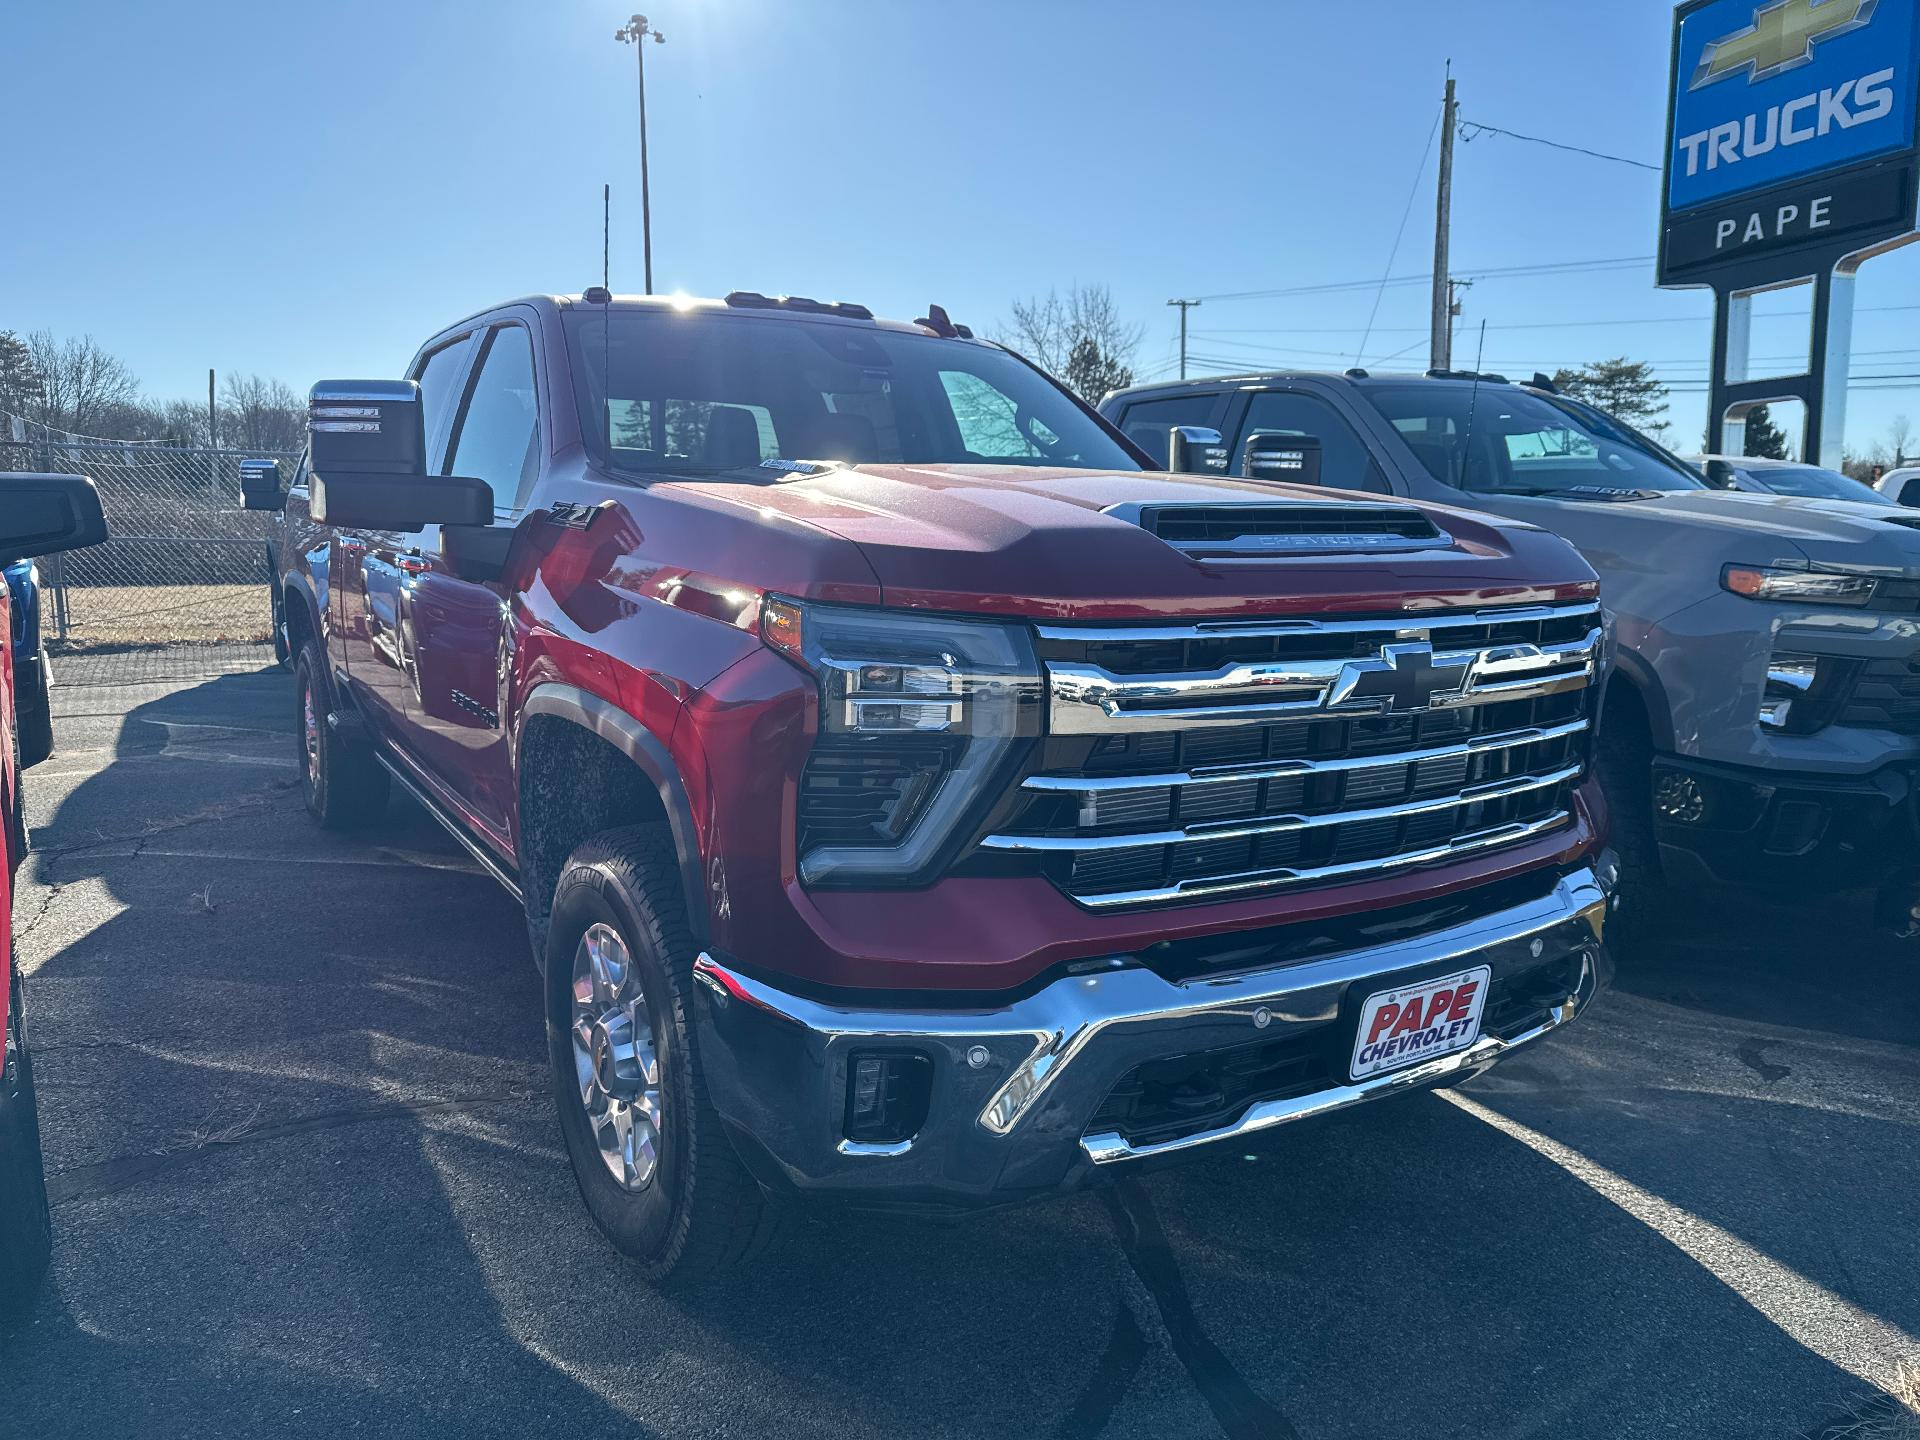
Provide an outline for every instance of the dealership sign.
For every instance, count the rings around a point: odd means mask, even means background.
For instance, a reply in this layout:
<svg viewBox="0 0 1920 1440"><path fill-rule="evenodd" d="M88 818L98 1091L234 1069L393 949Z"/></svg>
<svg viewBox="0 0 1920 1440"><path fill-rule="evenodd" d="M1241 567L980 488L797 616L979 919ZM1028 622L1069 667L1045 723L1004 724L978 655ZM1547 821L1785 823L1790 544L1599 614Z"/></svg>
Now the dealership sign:
<svg viewBox="0 0 1920 1440"><path fill-rule="evenodd" d="M1677 11L1661 254L1660 283L1755 287L1810 275L1840 256L1883 243L1916 230L1916 122L1920 117L1920 0L1693 0Z"/></svg>

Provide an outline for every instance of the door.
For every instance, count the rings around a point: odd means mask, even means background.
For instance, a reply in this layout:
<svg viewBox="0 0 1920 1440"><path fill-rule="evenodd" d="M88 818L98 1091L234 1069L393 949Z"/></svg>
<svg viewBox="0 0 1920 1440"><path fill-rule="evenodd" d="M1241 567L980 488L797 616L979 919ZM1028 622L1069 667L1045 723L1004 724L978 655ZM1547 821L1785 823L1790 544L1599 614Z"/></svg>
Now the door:
<svg viewBox="0 0 1920 1440"><path fill-rule="evenodd" d="M1378 493L1391 493L1385 476L1353 423L1330 400L1303 390L1277 389L1250 392L1229 435L1231 447L1230 474L1244 476L1245 445L1255 435L1272 434L1315 437L1320 441L1322 453L1321 485L1327 488Z"/></svg>
<svg viewBox="0 0 1920 1440"><path fill-rule="evenodd" d="M376 732L389 741L401 740L417 677L412 624L408 613L409 585L422 564L423 534L358 529L336 533L330 566L340 630L342 656L354 700ZM412 377L420 384L423 426L430 470L437 468L435 456L444 453L444 435L475 338L468 333L434 349L417 363Z"/></svg>
<svg viewBox="0 0 1920 1440"><path fill-rule="evenodd" d="M508 591L504 583L468 581L446 570L437 528L423 534L402 587L412 643L411 706L408 717L409 748L433 784L502 855L511 855L508 824L513 798L513 781L503 717L513 654ZM452 428L443 473L483 479L493 488L496 524L513 525L538 477L543 455L533 341L527 325L509 322L491 326L482 336L474 374Z"/></svg>

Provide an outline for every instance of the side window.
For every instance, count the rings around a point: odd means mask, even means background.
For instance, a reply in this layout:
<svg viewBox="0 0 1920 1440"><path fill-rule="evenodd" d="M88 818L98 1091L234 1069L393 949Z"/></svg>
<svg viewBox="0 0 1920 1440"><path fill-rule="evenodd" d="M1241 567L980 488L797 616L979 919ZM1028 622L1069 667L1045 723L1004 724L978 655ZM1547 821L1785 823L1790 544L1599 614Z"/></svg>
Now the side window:
<svg viewBox="0 0 1920 1440"><path fill-rule="evenodd" d="M1217 394L1199 393L1138 402L1127 407L1123 413L1121 427L1128 438L1151 456L1159 466L1166 467L1170 458L1169 431L1176 426L1210 426L1217 408Z"/></svg>
<svg viewBox="0 0 1920 1440"><path fill-rule="evenodd" d="M1247 439L1262 434L1309 436L1319 439L1322 446L1321 485L1331 488L1385 492L1388 488L1363 441L1348 421L1326 401L1299 392L1259 392L1251 398L1244 427L1234 446L1232 469L1240 474Z"/></svg>
<svg viewBox="0 0 1920 1440"><path fill-rule="evenodd" d="M429 449L427 459L428 473L444 473L440 461L442 452L437 448L443 425L457 404L464 359L471 335L461 337L438 349L425 358L416 376L421 392L424 439Z"/></svg>
<svg viewBox="0 0 1920 1440"><path fill-rule="evenodd" d="M525 327L510 324L496 327L489 335L454 438L447 473L483 479L492 487L496 509L518 508L531 488L539 469L538 420L531 340Z"/></svg>

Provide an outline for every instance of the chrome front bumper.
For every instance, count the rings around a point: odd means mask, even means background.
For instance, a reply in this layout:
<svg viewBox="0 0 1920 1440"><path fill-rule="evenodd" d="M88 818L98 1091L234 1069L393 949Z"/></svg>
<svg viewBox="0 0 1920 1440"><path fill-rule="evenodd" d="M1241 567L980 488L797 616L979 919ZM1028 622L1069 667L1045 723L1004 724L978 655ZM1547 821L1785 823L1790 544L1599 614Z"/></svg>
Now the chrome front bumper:
<svg viewBox="0 0 1920 1440"><path fill-rule="evenodd" d="M749 1165L774 1187L846 1195L878 1204L981 1205L1073 1186L1116 1163L1188 1151L1477 1072L1571 1021L1605 985L1611 969L1601 940L1611 899L1611 863L1571 871L1544 897L1423 936L1251 973L1173 983L1126 956L1097 973L1062 979L1029 997L990 1009L880 1010L828 1004L787 993L708 953L696 962L696 1021L708 1089ZM1479 964L1490 967L1495 994L1537 973L1567 977L1550 1002L1513 1033L1486 1033L1468 1050L1368 1080L1249 1104L1234 1122L1137 1144L1111 1129L1090 1126L1115 1086L1140 1065L1264 1042L1314 1039L1341 1057L1333 1072L1344 1077L1355 1002L1382 988ZM932 1098L926 1122L912 1139L889 1145L856 1145L843 1135L851 1057L859 1051L916 1052L933 1062Z"/></svg>

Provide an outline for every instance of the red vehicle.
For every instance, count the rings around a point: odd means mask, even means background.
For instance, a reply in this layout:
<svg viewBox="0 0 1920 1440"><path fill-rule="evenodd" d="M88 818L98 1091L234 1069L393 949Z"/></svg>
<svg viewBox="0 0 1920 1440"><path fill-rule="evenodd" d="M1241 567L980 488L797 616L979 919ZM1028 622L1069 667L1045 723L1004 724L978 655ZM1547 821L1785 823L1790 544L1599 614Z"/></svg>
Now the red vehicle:
<svg viewBox="0 0 1920 1440"><path fill-rule="evenodd" d="M50 1255L50 1228L30 1055L26 1047L23 987L12 945L10 885L26 850L11 649L0 645L0 950L8 959L0 974L0 1030L5 1036L0 1067L0 1318L16 1312L29 1301L45 1274ZM76 476L0 473L0 567L32 557L98 542L106 537L100 502L89 480ZM6 586L0 586L0 633L8 633L9 603Z"/></svg>
<svg viewBox="0 0 1920 1440"><path fill-rule="evenodd" d="M1587 751L1606 644L1594 572L1555 536L1455 511L1165 472L1091 410L1024 361L932 312L913 324L878 321L864 307L737 293L717 302L621 299L600 292L517 301L460 321L426 343L402 381L323 382L311 394L311 452L287 494L257 475L249 504L280 509L276 604L295 669L307 803L323 825L362 825L380 814L391 780L414 794L524 904L545 990L556 1100L579 1187L594 1220L652 1277L707 1268L746 1251L784 1194L955 1210L1034 1196L1378 1097L1461 1080L1573 1018L1603 984L1611 868Z"/></svg>

